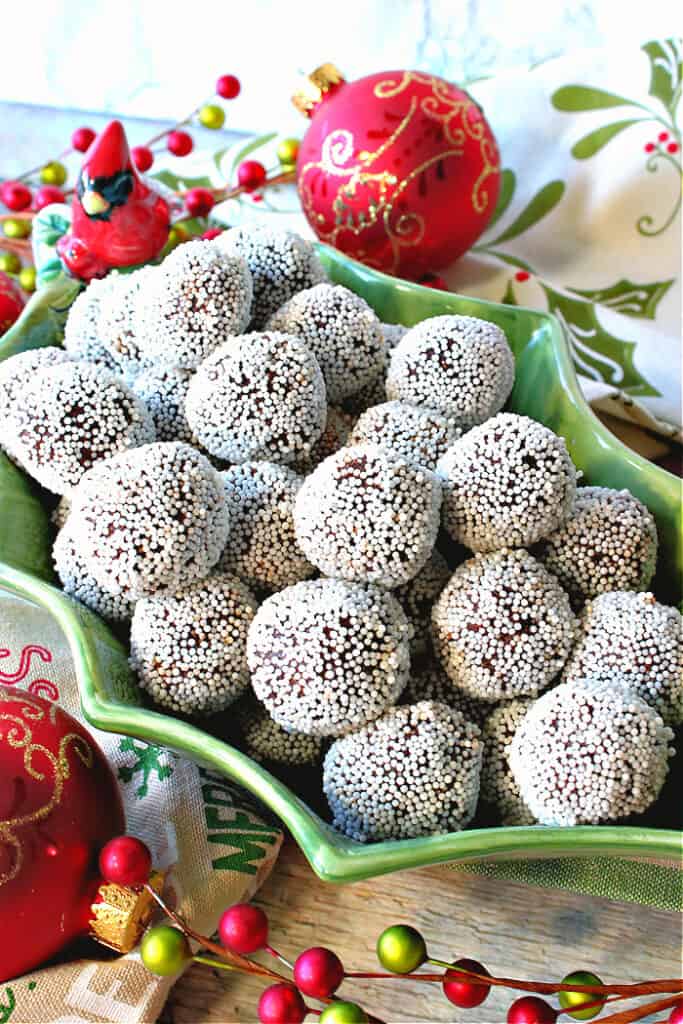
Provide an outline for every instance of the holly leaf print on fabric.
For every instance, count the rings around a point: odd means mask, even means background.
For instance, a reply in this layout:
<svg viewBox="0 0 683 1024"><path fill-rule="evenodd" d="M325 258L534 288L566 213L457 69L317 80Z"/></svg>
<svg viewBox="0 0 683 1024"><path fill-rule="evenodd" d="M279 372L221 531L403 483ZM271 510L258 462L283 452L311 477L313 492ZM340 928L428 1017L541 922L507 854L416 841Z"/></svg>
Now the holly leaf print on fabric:
<svg viewBox="0 0 683 1024"><path fill-rule="evenodd" d="M571 153L576 159L586 159L595 155L617 135L633 125L645 120L645 118L632 118L601 126L580 139L572 146Z"/></svg>
<svg viewBox="0 0 683 1024"><path fill-rule="evenodd" d="M650 77L649 94L660 100L673 119L681 96L681 82L683 71L679 40L671 39L647 42L642 48L650 60Z"/></svg>
<svg viewBox="0 0 683 1024"><path fill-rule="evenodd" d="M517 237L531 228L551 212L554 207L560 202L565 191L565 183L560 180L555 180L548 183L535 194L525 208L507 229L495 239L486 245L490 246L497 245Z"/></svg>
<svg viewBox="0 0 683 1024"><path fill-rule="evenodd" d="M509 168L504 168L501 173L500 186L497 204L493 214L487 226L488 231L500 219L507 210L513 197L516 186L516 177L513 170Z"/></svg>
<svg viewBox="0 0 683 1024"><path fill-rule="evenodd" d="M647 396L656 397L661 394L637 371L634 361L636 342L612 336L599 322L595 305L591 302L560 293L545 283L541 283L548 302L549 311L555 314L561 322L571 349L577 372L596 380L601 380L634 396Z"/></svg>
<svg viewBox="0 0 683 1024"><path fill-rule="evenodd" d="M627 105L632 105L632 100L603 90L576 84L572 84L562 87L555 91L550 100L556 109L563 112L578 112L589 111Z"/></svg>
<svg viewBox="0 0 683 1024"><path fill-rule="evenodd" d="M125 783L131 782L139 772L143 778L135 792L136 797L140 799L148 795L150 775L155 772L159 781L163 781L171 776L175 766L170 762L162 763L161 758L171 757L170 752L156 745L135 742L132 737L126 737L120 740L119 748L120 752L131 752L135 758L133 765L121 765L118 770L118 778Z"/></svg>
<svg viewBox="0 0 683 1024"><path fill-rule="evenodd" d="M622 279L614 284L605 288L592 290L572 289L575 293L594 302L608 307L622 314L637 318L655 319L658 304L674 282L674 279L643 284L637 284L626 279Z"/></svg>

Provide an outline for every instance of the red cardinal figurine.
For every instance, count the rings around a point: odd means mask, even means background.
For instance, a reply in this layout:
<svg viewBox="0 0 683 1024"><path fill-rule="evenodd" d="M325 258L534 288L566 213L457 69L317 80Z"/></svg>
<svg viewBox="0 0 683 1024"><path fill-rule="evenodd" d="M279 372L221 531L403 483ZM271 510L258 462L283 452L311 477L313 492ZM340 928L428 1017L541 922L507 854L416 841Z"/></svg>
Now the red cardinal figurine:
<svg viewBox="0 0 683 1024"><path fill-rule="evenodd" d="M133 165L122 123L116 120L109 123L88 149L81 170L73 199L71 231L59 240L56 249L71 275L86 280L104 276L111 268L137 265L152 260L166 244L170 225L169 209L166 201L139 178Z"/></svg>

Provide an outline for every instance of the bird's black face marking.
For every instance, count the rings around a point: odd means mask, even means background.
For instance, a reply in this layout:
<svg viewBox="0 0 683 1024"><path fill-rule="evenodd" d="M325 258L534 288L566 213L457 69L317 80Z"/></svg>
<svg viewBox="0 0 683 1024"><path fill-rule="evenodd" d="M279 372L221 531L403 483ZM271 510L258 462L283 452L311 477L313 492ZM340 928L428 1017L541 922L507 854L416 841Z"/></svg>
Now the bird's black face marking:
<svg viewBox="0 0 683 1024"><path fill-rule="evenodd" d="M98 176L94 178L89 178L84 174L79 177L77 192L80 200L86 191L95 191L104 197L109 203L108 208L102 212L88 215L92 220L109 221L113 210L117 207L125 205L130 194L133 189L134 179L131 170L124 170L109 176Z"/></svg>

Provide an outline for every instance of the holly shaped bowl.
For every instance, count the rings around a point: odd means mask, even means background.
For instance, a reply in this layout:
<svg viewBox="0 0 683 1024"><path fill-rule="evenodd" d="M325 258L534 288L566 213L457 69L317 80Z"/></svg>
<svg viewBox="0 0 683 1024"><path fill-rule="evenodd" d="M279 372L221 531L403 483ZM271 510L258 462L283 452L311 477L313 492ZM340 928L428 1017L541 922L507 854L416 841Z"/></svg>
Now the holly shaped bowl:
<svg viewBox="0 0 683 1024"><path fill-rule="evenodd" d="M289 829L320 879L347 882L440 862L610 856L680 862L682 842L675 811L671 812L670 828L639 825L556 827L533 826L471 828L461 832L406 840L360 844L339 834L290 787L229 743L196 725L148 707L128 667L126 648L96 616L56 588L50 560L51 540L44 493L0 453L0 588L41 605L53 615L65 633L71 649L85 716L92 725L170 748L223 774L261 799ZM624 446L599 422L583 399L559 322L551 314L498 304L418 286L379 273L322 246L319 252L331 279L364 296L383 321L411 325L431 316L452 313L481 317L499 325L507 335L516 359L516 382L507 408L542 422L566 439L568 449L586 484L628 489L648 506L656 518L660 539L659 570L652 589L666 603L679 603L683 565L680 524L681 481ZM0 341L0 360L25 349L58 343L65 315L79 287L58 272L30 301L20 319Z"/></svg>

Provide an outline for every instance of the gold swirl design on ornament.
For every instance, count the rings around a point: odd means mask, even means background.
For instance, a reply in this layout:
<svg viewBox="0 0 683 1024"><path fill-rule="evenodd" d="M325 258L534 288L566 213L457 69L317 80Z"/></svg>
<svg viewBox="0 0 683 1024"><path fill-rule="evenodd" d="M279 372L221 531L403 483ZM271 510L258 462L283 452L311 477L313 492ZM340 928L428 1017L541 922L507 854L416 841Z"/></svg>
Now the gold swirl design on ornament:
<svg viewBox="0 0 683 1024"><path fill-rule="evenodd" d="M415 81L421 84L430 85L434 91L438 84L444 81L438 79L433 76L418 72L405 71L398 82L387 79L376 84L373 91L375 96L380 99L386 99L393 98L403 92L411 82Z"/></svg>
<svg viewBox="0 0 683 1024"><path fill-rule="evenodd" d="M4 733L4 739L11 748L24 751L24 767L28 776L42 782L46 777L46 772L40 770L34 762L36 755L45 758L54 776L52 795L43 806L27 814L13 817L0 821L0 842L14 850L13 862L9 870L0 874L0 887L14 878L20 870L23 862L23 850L16 831L22 827L45 819L61 801L64 783L70 776L71 770L67 754L70 749L88 769L93 763L93 750L84 738L75 732L62 735L56 754L42 744L32 742L33 735L30 724L45 719L45 709L33 703L22 693L3 695L4 702L13 701L22 705L15 715L5 711L0 714L0 741ZM56 704L49 708L48 719L54 722L56 718ZM8 724L3 731L3 722Z"/></svg>

